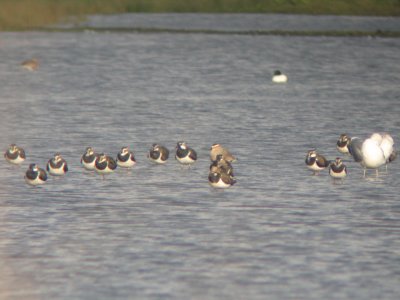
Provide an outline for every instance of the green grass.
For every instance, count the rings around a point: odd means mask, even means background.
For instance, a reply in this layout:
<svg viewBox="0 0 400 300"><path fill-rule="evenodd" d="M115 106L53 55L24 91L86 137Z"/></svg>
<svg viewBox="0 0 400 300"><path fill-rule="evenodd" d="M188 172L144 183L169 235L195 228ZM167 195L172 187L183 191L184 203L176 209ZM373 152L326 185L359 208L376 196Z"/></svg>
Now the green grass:
<svg viewBox="0 0 400 300"><path fill-rule="evenodd" d="M0 0L0 30L19 30L32 29L74 19L80 19L89 14L103 14L133 12L197 12L230 13L279 13L312 14L359 15L400 16L400 0Z"/></svg>

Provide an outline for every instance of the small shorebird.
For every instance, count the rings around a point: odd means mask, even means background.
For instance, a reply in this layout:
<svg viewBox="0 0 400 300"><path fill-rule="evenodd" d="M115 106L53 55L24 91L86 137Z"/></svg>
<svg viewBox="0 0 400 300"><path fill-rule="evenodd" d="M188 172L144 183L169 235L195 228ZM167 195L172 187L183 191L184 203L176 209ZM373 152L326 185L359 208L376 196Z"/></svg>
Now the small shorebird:
<svg viewBox="0 0 400 300"><path fill-rule="evenodd" d="M215 161L217 159L217 155L221 154L223 157L223 159L229 162L233 162L237 160L235 156L234 156L229 152L230 151L219 144L217 143L211 146L210 153L210 157L211 161Z"/></svg>
<svg viewBox="0 0 400 300"><path fill-rule="evenodd" d="M153 144L147 156L148 156L149 160L159 164L165 164L169 156L169 150L165 147L161 145L157 144Z"/></svg>
<svg viewBox="0 0 400 300"><path fill-rule="evenodd" d="M92 147L87 147L84 154L82 155L81 159L81 163L83 167L87 170L95 170L95 163L96 159L98 156L99 155L95 153Z"/></svg>
<svg viewBox="0 0 400 300"><path fill-rule="evenodd" d="M350 143L351 139L347 134L341 134L337 142L337 146L336 144L337 149L340 153L349 154L348 144Z"/></svg>
<svg viewBox="0 0 400 300"><path fill-rule="evenodd" d="M339 157L337 157L336 160L330 163L329 173L332 178L339 179L343 179L347 174L347 169L345 165Z"/></svg>
<svg viewBox="0 0 400 300"><path fill-rule="evenodd" d="M56 153L53 158L48 161L46 168L49 174L57 176L64 175L66 174L68 170L68 166L67 163L63 157L58 153Z"/></svg>
<svg viewBox="0 0 400 300"><path fill-rule="evenodd" d="M230 175L222 171L216 172L211 171L210 173L209 171L208 179L209 183L212 187L219 188L227 188L235 184L237 182L236 181L233 176Z"/></svg>
<svg viewBox="0 0 400 300"><path fill-rule="evenodd" d="M134 153L130 151L128 147L122 147L120 151L117 155L117 165L120 167L126 168L133 167L136 163L135 156L134 158Z"/></svg>
<svg viewBox="0 0 400 300"><path fill-rule="evenodd" d="M47 180L47 174L45 170L38 167L38 165L34 164L30 164L28 169L26 172L25 177L24 177L26 182L31 185L39 185L44 184Z"/></svg>
<svg viewBox="0 0 400 300"><path fill-rule="evenodd" d="M195 150L187 146L188 145L184 142L178 142L176 148L176 153L175 157L181 164L185 164L188 165L193 164L197 159L197 154Z"/></svg>
<svg viewBox="0 0 400 300"><path fill-rule="evenodd" d="M210 166L210 172L217 172L221 171L229 175L234 176L233 173L233 168L231 164L231 163L224 159L222 154L218 154L215 161L212 162Z"/></svg>
<svg viewBox="0 0 400 300"><path fill-rule="evenodd" d="M104 175L112 173L117 168L117 164L115 160L113 158L102 153L103 154L99 154L95 161L95 168L96 172L102 175Z"/></svg>
<svg viewBox="0 0 400 300"><path fill-rule="evenodd" d="M308 151L305 161L307 168L313 171L314 175L316 175L322 170L328 167L329 163L324 156L323 156L319 154L314 149Z"/></svg>
<svg viewBox="0 0 400 300"><path fill-rule="evenodd" d="M25 161L26 157L24 149L14 144L11 144L4 154L5 159L9 162L9 163L18 165Z"/></svg>

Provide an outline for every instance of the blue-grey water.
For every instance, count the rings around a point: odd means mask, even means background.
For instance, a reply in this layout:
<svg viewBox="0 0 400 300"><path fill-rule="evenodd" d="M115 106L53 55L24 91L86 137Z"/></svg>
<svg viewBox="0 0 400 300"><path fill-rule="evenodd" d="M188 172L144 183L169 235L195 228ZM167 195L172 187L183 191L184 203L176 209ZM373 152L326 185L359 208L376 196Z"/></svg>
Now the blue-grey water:
<svg viewBox="0 0 400 300"><path fill-rule="evenodd" d="M306 151L314 147L330 159L340 156L334 146L341 133L364 137L373 132L389 132L397 144L400 139L400 39L359 37L313 37L154 33L36 32L0 32L0 144L4 151L11 142L23 146L28 160L20 167L11 166L3 158L0 163L0 299L398 299L400 292L400 236L399 161L395 161L377 175L371 170L364 179L361 166L344 156L349 172L344 182L333 182L325 170L318 176L311 176L304 163ZM118 170L104 179L83 169L78 162L87 145L114 156L126 144L135 152L138 163L132 170ZM224 191L212 189L207 182L210 146L217 142L228 147L239 159L234 165L237 184ZM147 162L146 153L152 143L163 143L172 151L179 140L184 140L198 152L199 159L192 168L181 167L172 157L164 167ZM50 177L43 187L30 187L22 179L29 163L36 162L42 167L55 152L62 152L71 169L63 178ZM20 68L21 61L35 56L41 63L35 73ZM286 84L273 84L270 77L275 69L281 69L290 78ZM299 17L297 28L307 27L314 17ZM248 27L247 16L240 24L235 14L235 29ZM185 26L203 21L182 15ZM113 17L115 26L129 16Z"/></svg>

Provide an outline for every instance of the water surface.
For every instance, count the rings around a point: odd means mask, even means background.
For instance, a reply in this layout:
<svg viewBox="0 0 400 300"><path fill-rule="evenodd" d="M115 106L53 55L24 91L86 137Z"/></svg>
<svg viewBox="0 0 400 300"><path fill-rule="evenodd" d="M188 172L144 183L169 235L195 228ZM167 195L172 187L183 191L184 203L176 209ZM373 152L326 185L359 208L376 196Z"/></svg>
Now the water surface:
<svg viewBox="0 0 400 300"><path fill-rule="evenodd" d="M150 34L77 32L71 33L18 32L0 34L0 143L4 149L12 142L25 148L28 158L22 167L14 167L0 160L0 299L266 299L397 299L400 292L400 245L399 162L395 161L377 177L372 171L363 179L361 166L344 157L350 174L342 183L334 183L325 171L314 177L305 169L304 159L307 151L314 146L330 159L339 156L334 144L341 133L364 137L375 131L387 131L399 142L400 40L391 38L307 37L154 33ZM138 163L131 171L120 170L104 179L82 169L78 161L86 146L114 155L125 144L135 151ZM226 145L239 158L234 167L238 183L226 191L217 191L208 186L209 147L216 142ZM145 156L152 142L163 143L172 150L178 140L184 140L199 153L199 161L191 168L181 167L173 158L164 166L152 165ZM70 164L70 172L63 178L51 178L44 187L34 188L26 185L22 178L29 162L43 166L55 152L61 152ZM18 66L23 59L38 57L40 66L37 72L26 72ZM290 77L287 84L279 85L271 83L271 73L279 68Z"/></svg>

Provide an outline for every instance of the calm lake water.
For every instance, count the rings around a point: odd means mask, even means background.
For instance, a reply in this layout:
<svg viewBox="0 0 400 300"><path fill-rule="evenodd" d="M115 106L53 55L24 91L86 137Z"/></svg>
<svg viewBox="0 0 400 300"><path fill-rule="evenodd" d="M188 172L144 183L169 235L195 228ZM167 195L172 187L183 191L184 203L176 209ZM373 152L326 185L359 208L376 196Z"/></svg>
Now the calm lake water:
<svg viewBox="0 0 400 300"><path fill-rule="evenodd" d="M390 132L396 143L400 140L400 39L357 37L311 37L153 33L149 34L78 32L70 33L10 32L0 34L0 143L4 151L11 142L25 147L28 159L20 168L0 160L0 299L374 299L398 299L400 292L400 162L395 161L377 177L371 170L364 179L361 167L344 156L350 175L341 183L334 183L326 172L313 177L304 165L305 153L314 146L330 159L340 156L334 146L341 133L364 137L375 131ZM104 179L83 169L78 162L87 145L114 156L126 144L135 152L138 163L132 170L118 170ZM238 184L224 191L212 189L207 182L210 146L217 142L227 146L239 159L234 165ZM184 140L198 152L198 162L191 168L182 167L172 158L164 167L147 162L146 153L152 143L162 143L172 151L178 140ZM69 163L70 171L64 178L50 178L45 186L33 188L25 183L23 177L29 163L36 162L42 167L55 152L61 152ZM21 70L21 61L35 56L41 62L37 72ZM204 15L181 15L179 27L202 23ZM297 28L307 28L313 19L330 23L330 17L297 17ZM288 75L289 81L283 85L271 83L271 74L278 68ZM231 29L248 28L248 16L235 15ZM107 26L128 20L139 15L114 17ZM382 23L399 22L394 18L382 18ZM360 18L367 23L376 22L376 18ZM169 15L158 15L161 24ZM226 15L220 26L226 26ZM332 22L342 28L336 18Z"/></svg>

